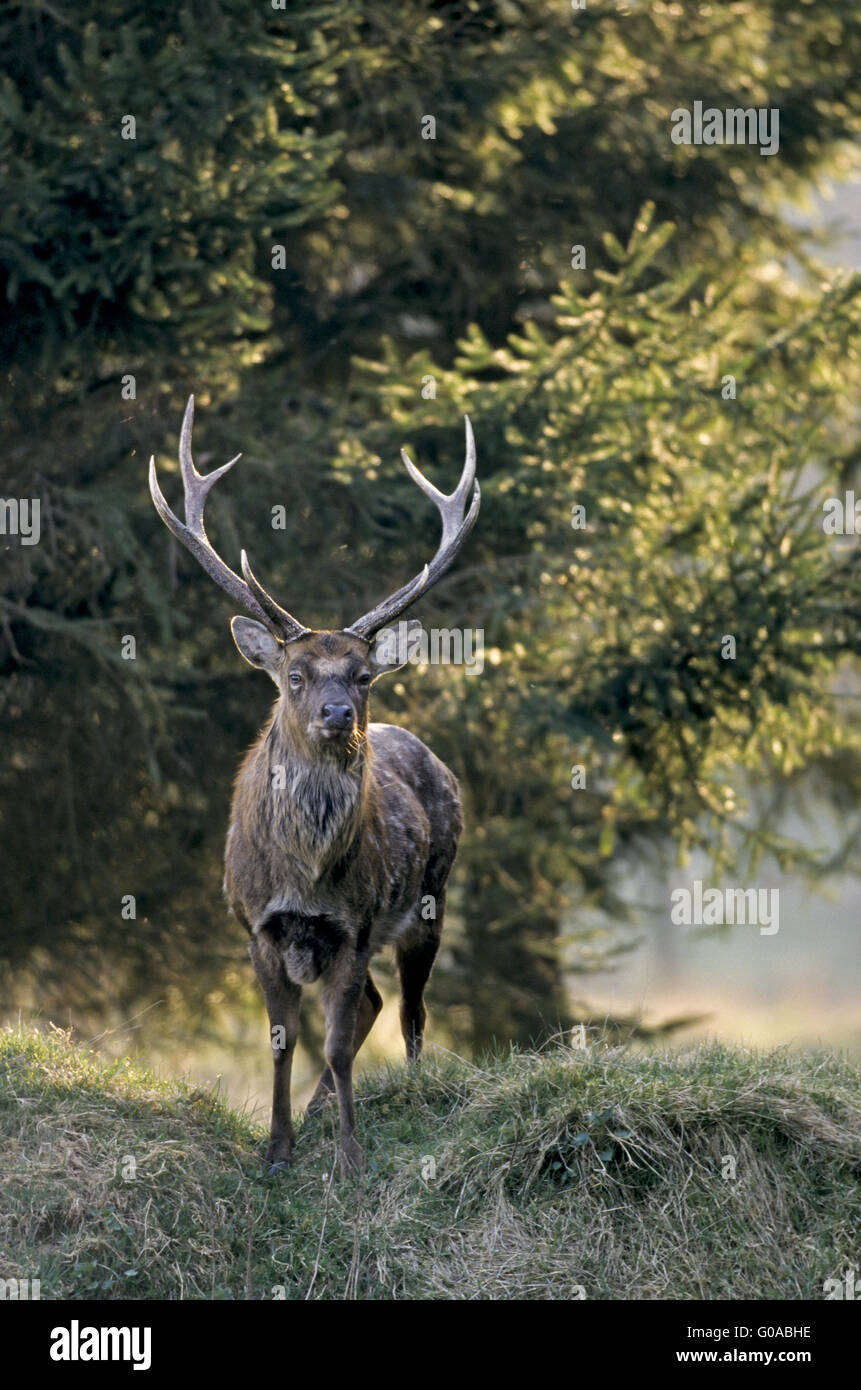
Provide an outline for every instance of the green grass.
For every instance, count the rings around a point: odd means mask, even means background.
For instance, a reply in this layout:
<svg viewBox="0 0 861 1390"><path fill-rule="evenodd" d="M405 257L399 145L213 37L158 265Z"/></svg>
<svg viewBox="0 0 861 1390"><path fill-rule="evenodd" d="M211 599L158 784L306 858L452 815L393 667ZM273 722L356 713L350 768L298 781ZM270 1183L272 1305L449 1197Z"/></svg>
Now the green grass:
<svg viewBox="0 0 861 1390"><path fill-rule="evenodd" d="M42 1298L269 1299L280 1285L286 1298L569 1299L582 1287L588 1299L821 1298L823 1281L859 1264L861 1253L861 1073L842 1058L709 1047L645 1055L612 1048L505 1055L479 1067L451 1058L427 1059L416 1075L398 1067L364 1076L358 1086L360 1132L369 1168L359 1180L334 1181L335 1125L333 1106L299 1127L295 1166L274 1178L262 1166L263 1132L211 1093L156 1076L128 1062L108 1063L58 1033L0 1033L0 1278L40 1278Z"/></svg>

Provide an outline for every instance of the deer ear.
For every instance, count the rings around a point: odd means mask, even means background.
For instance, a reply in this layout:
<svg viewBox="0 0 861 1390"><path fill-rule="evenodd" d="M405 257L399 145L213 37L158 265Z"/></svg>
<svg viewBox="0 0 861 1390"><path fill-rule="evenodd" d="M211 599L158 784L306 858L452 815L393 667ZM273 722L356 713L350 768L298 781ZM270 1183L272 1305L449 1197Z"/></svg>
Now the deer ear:
<svg viewBox="0 0 861 1390"><path fill-rule="evenodd" d="M253 666L267 671L273 679L277 681L277 672L280 666L283 654L283 644L274 637L263 624L249 618L238 616L231 619L231 630L236 645L243 658Z"/></svg>
<svg viewBox="0 0 861 1390"><path fill-rule="evenodd" d="M372 641L368 656L368 661L375 679L379 676L400 669L420 651L418 642L422 629L420 621L413 619L406 621L401 620L394 626L382 630Z"/></svg>

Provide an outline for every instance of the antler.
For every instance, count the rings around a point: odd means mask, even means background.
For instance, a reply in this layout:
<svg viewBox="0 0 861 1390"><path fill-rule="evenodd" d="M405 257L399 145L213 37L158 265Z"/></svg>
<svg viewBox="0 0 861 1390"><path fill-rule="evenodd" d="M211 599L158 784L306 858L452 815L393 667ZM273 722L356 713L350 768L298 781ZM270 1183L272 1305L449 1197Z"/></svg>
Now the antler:
<svg viewBox="0 0 861 1390"><path fill-rule="evenodd" d="M196 470L191 453L191 443L194 409L194 395L188 398L181 431L179 454L184 489L185 525L169 508L158 484L154 456L150 460L149 483L152 500L161 518L173 534L185 545L215 582L282 641L289 641L310 631L278 605L262 587L252 573L245 551L241 551L242 580L215 552L204 530L203 512L207 495L216 482L238 461L239 455L207 475L202 475Z"/></svg>
<svg viewBox="0 0 861 1390"><path fill-rule="evenodd" d="M442 494L418 469L402 449L401 456L412 479L436 505L442 518L442 536L436 553L429 565L425 565L421 573L375 608L352 624L346 631L369 640L384 626L399 616L416 600L431 588L450 566L467 538L477 518L480 505L480 489L475 477L476 455L474 439L469 417L465 415L466 456L463 470L457 489L450 495ZM464 508L471 491L472 497L468 512L464 516Z"/></svg>

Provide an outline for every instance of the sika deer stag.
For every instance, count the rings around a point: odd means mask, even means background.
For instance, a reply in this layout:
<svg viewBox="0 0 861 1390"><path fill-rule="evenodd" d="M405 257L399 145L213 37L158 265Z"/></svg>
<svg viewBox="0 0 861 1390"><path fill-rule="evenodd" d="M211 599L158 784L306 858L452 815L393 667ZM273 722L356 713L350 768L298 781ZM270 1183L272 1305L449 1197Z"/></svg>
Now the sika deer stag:
<svg viewBox="0 0 861 1390"><path fill-rule="evenodd" d="M480 506L472 429L466 419L466 459L460 482L450 497L439 492L403 454L410 476L439 509L443 535L433 560L412 580L344 630L318 631L305 627L275 602L254 576L243 550L240 577L221 560L208 540L202 520L206 495L237 459L201 476L191 457L193 396L187 405L179 444L185 499L185 524L170 510L159 487L153 458L148 479L153 502L163 521L217 583L252 616L231 619L232 634L242 657L271 676L280 693L270 718L242 764L236 782L226 846L224 889L231 909L250 935L249 951L268 1009L274 1058L273 1106L268 1160L276 1170L289 1161L294 1141L289 1088L302 987L320 978L326 1025L326 1066L309 1106L318 1106L334 1089L339 1109L341 1172L362 1166L356 1135L351 1066L383 1003L369 971L370 960L386 943L394 942L401 984L400 1020L409 1062L420 1056L426 1015L422 996L440 943L448 879L463 824L457 779L418 738L403 728L368 722L369 689L376 677L401 667L385 629L447 571L473 528Z"/></svg>

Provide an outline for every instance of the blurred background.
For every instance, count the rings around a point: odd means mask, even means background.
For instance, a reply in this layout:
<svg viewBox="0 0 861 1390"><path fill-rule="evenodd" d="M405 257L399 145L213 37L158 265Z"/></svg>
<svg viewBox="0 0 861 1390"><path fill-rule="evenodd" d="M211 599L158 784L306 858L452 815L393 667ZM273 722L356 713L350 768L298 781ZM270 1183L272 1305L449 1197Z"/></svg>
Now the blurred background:
<svg viewBox="0 0 861 1390"><path fill-rule="evenodd" d="M273 699L270 683L239 660L228 631L231 605L157 520L146 485L151 452L170 503L178 505L177 436L187 393L197 394L196 461L202 469L244 454L206 511L213 542L235 568L242 545L278 600L310 625L339 627L404 581L436 546L436 518L397 460L403 445L437 483L453 483L462 463L464 411L476 426L483 511L461 562L415 611L427 626L483 629L485 671L412 667L374 688L374 717L410 726L462 779L467 820L442 951L429 990L432 1041L465 1054L540 1041L581 1021L623 1037L696 1036L861 1049L857 882L859 829L858 536L823 533L823 502L859 486L861 13L845 0L566 5L562 0L293 0L287 5L208 0L157 7L134 0L31 1L0 13L0 316L3 498L40 499L40 543L0 534L0 1013L75 1029L76 1036L221 1084L252 1107L268 1103L267 1025L240 931L221 900L221 862L233 773ZM669 894L697 880L718 886L780 888L780 931L672 926ZM673 144L671 112L694 105L778 109L780 149ZM361 1059L401 1058L392 975L381 968L386 1008ZM310 990L298 1082L305 1097L320 1059L320 1017Z"/></svg>

